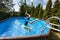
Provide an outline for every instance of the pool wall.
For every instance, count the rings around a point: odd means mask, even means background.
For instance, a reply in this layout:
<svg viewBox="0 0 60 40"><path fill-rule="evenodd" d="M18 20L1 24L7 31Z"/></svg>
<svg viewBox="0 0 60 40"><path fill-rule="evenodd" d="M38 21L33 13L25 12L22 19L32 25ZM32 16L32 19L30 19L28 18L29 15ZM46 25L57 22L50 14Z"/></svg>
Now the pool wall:
<svg viewBox="0 0 60 40"><path fill-rule="evenodd" d="M0 38L0 40L38 40L42 39L45 40L48 36L50 33L50 31L45 35L34 36L22 37L11 37L7 38L9 37L5 38Z"/></svg>

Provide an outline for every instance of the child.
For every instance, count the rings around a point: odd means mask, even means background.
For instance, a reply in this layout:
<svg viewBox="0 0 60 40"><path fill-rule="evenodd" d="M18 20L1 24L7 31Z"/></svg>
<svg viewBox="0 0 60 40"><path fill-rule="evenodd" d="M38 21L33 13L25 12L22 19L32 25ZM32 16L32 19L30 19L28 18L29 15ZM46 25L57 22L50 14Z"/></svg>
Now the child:
<svg viewBox="0 0 60 40"><path fill-rule="evenodd" d="M26 11L25 15L27 16L27 20L31 20L30 19L30 13L29 15ZM28 22L29 21L26 21L25 25L27 26Z"/></svg>
<svg viewBox="0 0 60 40"><path fill-rule="evenodd" d="M24 14L28 16L28 21L30 18L30 14L26 13Z"/></svg>
<svg viewBox="0 0 60 40"><path fill-rule="evenodd" d="M27 20L29 20L30 18L30 13L29 15L26 11L25 16L26 14L27 18L26 22L25 23L25 27L24 28L29 30L30 32L30 28L28 26L28 22Z"/></svg>

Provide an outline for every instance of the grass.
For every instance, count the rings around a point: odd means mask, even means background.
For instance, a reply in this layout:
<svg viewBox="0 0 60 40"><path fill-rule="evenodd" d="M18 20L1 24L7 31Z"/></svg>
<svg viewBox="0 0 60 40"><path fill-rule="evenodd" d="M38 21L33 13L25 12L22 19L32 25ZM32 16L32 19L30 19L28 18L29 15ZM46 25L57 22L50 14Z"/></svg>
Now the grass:
<svg viewBox="0 0 60 40"><path fill-rule="evenodd" d="M55 34L57 33L53 31L52 30L47 38L47 40L60 40L60 38ZM60 37L60 34L59 35Z"/></svg>
<svg viewBox="0 0 60 40"><path fill-rule="evenodd" d="M30 39L22 39L25 40L60 40L60 38L55 34L57 33L51 30L51 31L49 35L49 36L46 37L46 39L41 37L40 38L36 38L32 39L34 38Z"/></svg>

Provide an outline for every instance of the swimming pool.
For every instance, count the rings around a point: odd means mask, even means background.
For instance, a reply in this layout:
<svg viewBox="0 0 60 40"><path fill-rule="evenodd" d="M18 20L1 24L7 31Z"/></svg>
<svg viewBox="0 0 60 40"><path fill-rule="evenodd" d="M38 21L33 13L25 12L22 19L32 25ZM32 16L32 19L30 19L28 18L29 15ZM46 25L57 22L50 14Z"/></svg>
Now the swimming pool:
<svg viewBox="0 0 60 40"><path fill-rule="evenodd" d="M45 26L49 26L47 27L45 28L43 32L40 31L43 29L43 28L46 22L43 20L39 20L32 23L33 24L28 23L28 27L32 30L30 32L24 28L24 25L27 19L24 17L12 17L14 18L10 18L0 23L0 38L4 38L15 37L32 37L37 36L44 35L48 34L50 30L48 27L51 26L48 24ZM29 22L33 20L35 20L35 18L29 18L31 19L27 21Z"/></svg>

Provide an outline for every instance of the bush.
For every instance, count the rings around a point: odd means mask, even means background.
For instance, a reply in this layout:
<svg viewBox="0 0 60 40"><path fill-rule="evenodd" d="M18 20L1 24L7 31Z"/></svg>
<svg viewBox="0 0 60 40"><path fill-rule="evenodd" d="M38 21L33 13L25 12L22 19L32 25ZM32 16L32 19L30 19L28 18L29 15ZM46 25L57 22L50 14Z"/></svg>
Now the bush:
<svg viewBox="0 0 60 40"><path fill-rule="evenodd" d="M10 17L10 13L2 12L0 12L0 21Z"/></svg>

